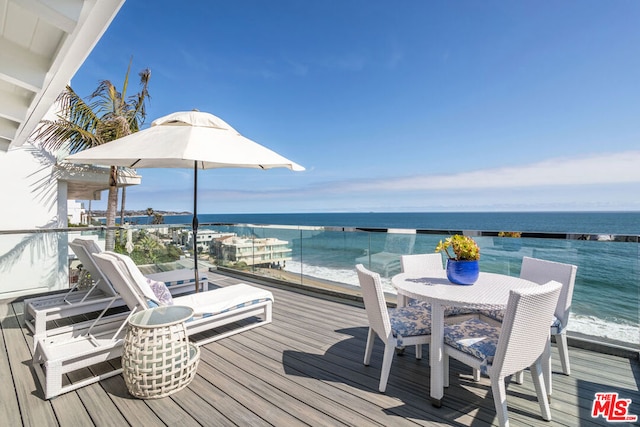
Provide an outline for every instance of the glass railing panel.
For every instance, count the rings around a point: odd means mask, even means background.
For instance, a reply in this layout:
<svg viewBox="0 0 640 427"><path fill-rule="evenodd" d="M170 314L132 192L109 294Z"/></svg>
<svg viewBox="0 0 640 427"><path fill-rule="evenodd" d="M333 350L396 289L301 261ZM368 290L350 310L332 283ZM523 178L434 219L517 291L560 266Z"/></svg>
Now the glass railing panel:
<svg viewBox="0 0 640 427"><path fill-rule="evenodd" d="M522 260L525 256L576 265L577 271L568 330L576 334L588 337L597 337L601 340L626 345L631 344L635 347L640 347L640 285L638 280L639 262L638 244L634 237L620 236L619 241L614 237L598 240L597 237L581 240L568 236L570 238L516 238L482 237L476 238L481 248L481 271L492 272L519 276Z"/></svg>
<svg viewBox="0 0 640 427"><path fill-rule="evenodd" d="M555 251L551 253L544 248L534 248L533 253L535 257L574 264L578 267L569 327L570 331L577 332L590 336L597 336L609 340L633 343L640 348L640 339L638 265L638 244L634 242L579 240L571 240L564 251Z"/></svg>
<svg viewBox="0 0 640 427"><path fill-rule="evenodd" d="M380 273L385 291L392 292L391 278L400 271L400 255L415 253L433 253L438 242L452 234L434 230L395 230L300 226L278 226L239 224L200 224L198 264L201 270L225 267L299 284L357 287L358 283L354 267L358 262ZM640 348L640 259L638 236L548 234L524 233L520 238L498 237L496 232L466 232L472 235L481 248L480 271L518 276L524 256L578 265L569 331L575 335ZM67 243L77 237L95 239L100 247L104 249L105 229L98 227L49 230L0 231L0 291L5 298L66 288L80 280L77 262ZM132 257L144 274L180 268L193 268L193 255L190 224L171 225L138 225L116 229L116 250ZM221 248L221 243L232 238L239 238L237 251Z"/></svg>
<svg viewBox="0 0 640 427"><path fill-rule="evenodd" d="M360 248L364 248L362 254L353 259L352 264L362 264L371 271L379 273L383 279L389 278L401 272L401 268L400 259L401 255L411 253L415 245L416 237L415 230L394 230L391 232L385 232L385 230L369 230L365 231L359 230L358 234L366 233L368 236L368 242L361 238ZM383 280L383 284L386 284L387 280Z"/></svg>
<svg viewBox="0 0 640 427"><path fill-rule="evenodd" d="M144 274L148 274L178 269L193 269L193 251L189 243L188 234L185 226L153 225L133 225L120 228L116 231L115 251L130 256Z"/></svg>
<svg viewBox="0 0 640 427"><path fill-rule="evenodd" d="M399 230L344 228L340 227L277 226L242 224L202 224L199 234L213 233L214 238L209 244L213 249L199 253L199 264L201 268L221 266L299 284L358 287L354 266L359 263L380 274L385 291L394 292L390 277L400 272L400 255L415 253L433 253L438 242L454 233L434 230ZM533 257L578 265L569 330L574 333L640 347L639 291L640 287L638 282L639 262L637 236L575 236L567 234L525 234L521 237L498 237L497 232L464 232L473 236L481 248L480 266L482 271L519 276L523 256ZM167 235L182 236L182 265L192 265L192 250L188 239L189 225L169 227L169 231L163 234L164 229L143 227L141 233L154 233L157 239L165 239ZM237 251L215 249L225 237L234 236L239 239Z"/></svg>
<svg viewBox="0 0 640 427"><path fill-rule="evenodd" d="M480 246L482 255L480 263L482 271L519 276L523 257L527 256L578 265L578 273L574 294L572 317L569 330L581 334L600 337L624 343L635 342L633 337L640 335L638 328L638 245L634 242L591 240L576 240L572 238L523 237L519 238L490 236L479 232L469 232ZM383 230L329 227L311 227L257 226L239 225L215 229L247 237L252 236L259 239L274 238L286 243L291 250L290 257L279 266L266 267L255 264L237 267L227 263L228 267L248 270L253 273L296 283L315 285L327 284L334 285L358 286L354 265L360 263L380 274L385 291L394 293L391 277L400 272L400 256L409 253L433 253L438 242L451 234L421 230L414 234L409 230L396 230L390 234ZM611 298L619 298L620 304L611 304Z"/></svg>
<svg viewBox="0 0 640 427"><path fill-rule="evenodd" d="M33 294L66 289L78 283L79 277L77 270L77 265L73 263L73 255L68 246L68 242L78 237L97 239L104 235L103 231L98 229L63 228L65 229L44 228L35 230L0 230L0 298L10 298Z"/></svg>
<svg viewBox="0 0 640 427"><path fill-rule="evenodd" d="M355 273L354 267L359 257L365 256L371 248L369 233L355 231L350 229L346 232L343 228L327 227L302 230L297 260L298 266L304 281L305 276L315 280L324 281L334 284L345 284L349 286L357 286L358 282Z"/></svg>

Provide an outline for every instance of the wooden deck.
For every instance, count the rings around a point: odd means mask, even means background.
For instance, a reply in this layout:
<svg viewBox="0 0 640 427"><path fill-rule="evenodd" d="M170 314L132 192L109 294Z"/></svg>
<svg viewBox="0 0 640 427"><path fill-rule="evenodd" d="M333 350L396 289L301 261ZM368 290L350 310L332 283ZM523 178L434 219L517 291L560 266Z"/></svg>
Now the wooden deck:
<svg viewBox="0 0 640 427"><path fill-rule="evenodd" d="M366 313L360 304L335 300L271 284L256 284L270 289L275 295L273 323L202 347L201 359L195 380L185 389L169 397L157 400L139 400L129 396L121 374L47 401L30 367L33 338L21 324L22 303L16 302L0 303L1 327L0 354L0 425L15 426L174 426L291 426L302 425L325 426L404 426L427 425L484 426L497 424L491 392L487 378L476 384L470 380L470 370L452 361L451 386L446 390L442 408L433 408L429 402L429 374L427 345L423 360L416 362L413 349L408 348L405 355L394 359L386 394L377 391L382 355L382 343L378 341L370 367L364 367L362 361L367 331ZM638 360L617 357L571 347L572 376L568 377L558 373L557 355L554 348L553 398L551 402L553 420L550 424L541 419L531 379L527 372L524 385L508 385L509 414L512 426L576 426L611 425L603 419L590 417L595 392L616 392L623 398L633 400L629 412L640 416L640 366ZM220 285L236 283L240 280L210 272L210 281ZM99 369L112 369L106 364Z"/></svg>

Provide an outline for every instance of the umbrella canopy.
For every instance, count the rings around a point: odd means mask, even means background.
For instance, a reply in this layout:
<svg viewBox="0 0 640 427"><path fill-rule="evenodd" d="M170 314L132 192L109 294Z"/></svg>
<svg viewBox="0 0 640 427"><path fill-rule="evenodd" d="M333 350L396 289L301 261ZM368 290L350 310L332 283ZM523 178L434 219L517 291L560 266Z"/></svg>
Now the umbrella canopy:
<svg viewBox="0 0 640 427"><path fill-rule="evenodd" d="M297 171L303 171L304 167L241 135L223 120L211 114L197 111L173 113L154 120L149 128L99 146L68 156L65 160L74 163L129 167L134 168L194 168L194 194L193 241L196 290L198 289L197 243L197 170L216 168L253 168L268 169L282 167Z"/></svg>
<svg viewBox="0 0 640 427"><path fill-rule="evenodd" d="M195 161L198 169L221 168L257 168L266 169L284 167L296 171L305 170L302 166L243 136L223 120L209 113L193 111L174 113L154 120L149 128L96 147L68 156L65 160L76 163L100 164L110 166L123 166L135 168L193 168Z"/></svg>

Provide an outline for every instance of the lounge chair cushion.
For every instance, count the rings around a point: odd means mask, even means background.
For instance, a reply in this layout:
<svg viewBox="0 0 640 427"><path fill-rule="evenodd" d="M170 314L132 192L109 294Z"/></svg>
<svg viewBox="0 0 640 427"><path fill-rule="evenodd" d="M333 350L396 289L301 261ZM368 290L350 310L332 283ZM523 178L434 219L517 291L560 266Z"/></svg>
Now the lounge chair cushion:
<svg viewBox="0 0 640 427"><path fill-rule="evenodd" d="M245 306L252 305L262 301L273 300L273 296L270 291L261 289L256 287L241 283L216 289L211 291L185 295L174 298L173 301L175 305L181 305L190 307L194 309L194 318L205 317L221 313Z"/></svg>
<svg viewBox="0 0 640 427"><path fill-rule="evenodd" d="M480 371L486 372L486 366L492 364L495 354L501 329L488 324L478 319L473 318L457 324L445 325L444 332L444 342L449 345L478 359L484 361Z"/></svg>
<svg viewBox="0 0 640 427"><path fill-rule="evenodd" d="M156 297L156 300L160 306L168 306L173 305L173 298L171 293L167 287L164 282L161 282L146 278L146 282L151 288Z"/></svg>
<svg viewBox="0 0 640 427"><path fill-rule="evenodd" d="M145 277L162 282L169 288L173 286L177 286L194 283L195 279L193 271L190 269L177 269L175 270L164 271L156 273L145 274ZM199 273L199 280L202 282L207 282L208 278L207 274L204 270Z"/></svg>
<svg viewBox="0 0 640 427"><path fill-rule="evenodd" d="M142 298L146 299L148 306L145 308L152 308L160 305L157 297L147 282L147 278L143 275L130 257L125 256L121 257L115 257L114 262L118 265L120 265L120 269L122 273L130 282L138 284L136 291L140 293Z"/></svg>
<svg viewBox="0 0 640 427"><path fill-rule="evenodd" d="M209 316L231 310L235 308L255 304L260 301L273 300L273 295L269 291L245 284L238 284L213 290L180 296L173 298L173 304L187 306L194 310L194 319ZM130 283L134 285L132 290L138 294L141 299L146 300L147 308L151 308L160 305L157 297L144 277L130 257L114 254L114 264L122 264L121 272Z"/></svg>

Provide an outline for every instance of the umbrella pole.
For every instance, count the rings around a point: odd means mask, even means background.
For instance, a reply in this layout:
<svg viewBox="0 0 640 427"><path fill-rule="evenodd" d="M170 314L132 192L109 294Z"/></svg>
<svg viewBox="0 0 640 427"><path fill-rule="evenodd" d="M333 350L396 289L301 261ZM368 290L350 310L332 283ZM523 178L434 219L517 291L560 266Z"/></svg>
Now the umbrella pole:
<svg viewBox="0 0 640 427"><path fill-rule="evenodd" d="M198 223L197 212L197 178L198 174L197 165L197 161L194 161L194 204L192 224L193 238L194 264L195 290L196 293L199 292L199 276L198 263L197 240Z"/></svg>

